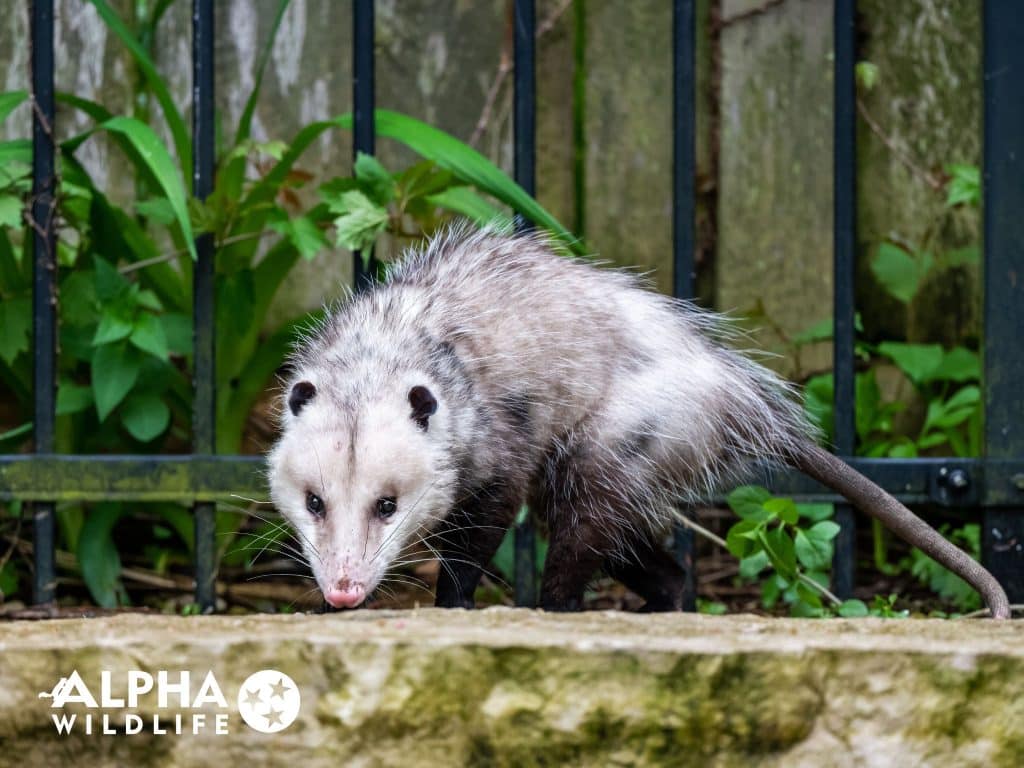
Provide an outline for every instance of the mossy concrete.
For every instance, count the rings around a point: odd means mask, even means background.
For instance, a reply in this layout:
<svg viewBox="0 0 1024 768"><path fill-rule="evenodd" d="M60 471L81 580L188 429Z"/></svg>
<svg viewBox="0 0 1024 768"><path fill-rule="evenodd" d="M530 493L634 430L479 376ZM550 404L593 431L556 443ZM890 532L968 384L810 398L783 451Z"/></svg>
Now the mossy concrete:
<svg viewBox="0 0 1024 768"><path fill-rule="evenodd" d="M1016 766L1024 763L1024 623L923 620L798 621L754 618L606 613L563 615L500 608L474 611L357 612L325 616L173 617L126 615L118 618L5 624L0 635L0 765L55 765L72 757L77 764L163 766L253 763L288 766L605 766L609 765L738 766L959 765ZM228 736L56 736L48 701L37 696L76 669L88 683L108 669L121 686L130 669L189 671L197 681L212 669L232 706ZM296 681L303 699L298 719L286 730L269 736L248 729L239 719L233 696L248 675L265 667L284 671ZM156 710L144 698L136 712L151 717Z"/></svg>

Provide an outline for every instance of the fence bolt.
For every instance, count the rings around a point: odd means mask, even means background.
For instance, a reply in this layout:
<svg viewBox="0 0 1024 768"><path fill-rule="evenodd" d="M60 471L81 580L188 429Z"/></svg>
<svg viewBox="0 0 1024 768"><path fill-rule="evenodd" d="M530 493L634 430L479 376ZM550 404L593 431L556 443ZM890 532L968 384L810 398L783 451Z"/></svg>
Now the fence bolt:
<svg viewBox="0 0 1024 768"><path fill-rule="evenodd" d="M1017 473L1012 476L1011 480L1016 489L1020 491L1024 491L1024 473Z"/></svg>

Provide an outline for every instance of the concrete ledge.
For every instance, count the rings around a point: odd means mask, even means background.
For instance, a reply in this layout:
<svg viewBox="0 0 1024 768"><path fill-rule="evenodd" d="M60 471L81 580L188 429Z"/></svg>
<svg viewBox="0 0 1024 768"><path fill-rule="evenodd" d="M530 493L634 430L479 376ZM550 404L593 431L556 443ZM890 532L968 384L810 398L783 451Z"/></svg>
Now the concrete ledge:
<svg viewBox="0 0 1024 768"><path fill-rule="evenodd" d="M609 765L1016 766L1024 764L1024 622L909 620L802 621L733 617L599 613L556 615L507 608L472 612L427 609L408 612L363 611L325 616L169 617L130 615L102 619L0 624L0 765L176 765L389 766L605 766ZM39 698L75 669L98 700L102 670L111 672L113 697L125 697L129 670L167 671L174 682L188 669L193 697L212 670L229 706L201 708L159 708L155 694L145 694L132 709L72 704L55 711L49 698ZM250 729L239 716L236 693L249 675L267 667L292 677L303 697L297 720L282 732L267 734ZM111 728L123 727L126 711L141 716L148 724L141 734L57 734L51 714L92 714L97 723L105 712ZM226 715L228 735L215 735L212 725L193 736L189 724L195 712ZM149 733L154 714L172 733ZM174 715L182 714L186 733L174 735Z"/></svg>

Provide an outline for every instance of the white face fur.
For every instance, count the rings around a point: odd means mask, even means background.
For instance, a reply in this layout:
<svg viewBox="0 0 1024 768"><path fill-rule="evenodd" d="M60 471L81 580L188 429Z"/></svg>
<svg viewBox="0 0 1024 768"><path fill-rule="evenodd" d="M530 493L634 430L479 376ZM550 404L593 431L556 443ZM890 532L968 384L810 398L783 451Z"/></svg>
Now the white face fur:
<svg viewBox="0 0 1024 768"><path fill-rule="evenodd" d="M451 503L452 476L437 453L438 436L446 427L446 408L435 399L431 390L410 380L381 391L352 413L342 413L313 382L303 381L291 387L282 437L268 458L272 501L293 527L327 602L337 607L356 607L385 579L390 568L403 558L427 531L446 514Z"/></svg>

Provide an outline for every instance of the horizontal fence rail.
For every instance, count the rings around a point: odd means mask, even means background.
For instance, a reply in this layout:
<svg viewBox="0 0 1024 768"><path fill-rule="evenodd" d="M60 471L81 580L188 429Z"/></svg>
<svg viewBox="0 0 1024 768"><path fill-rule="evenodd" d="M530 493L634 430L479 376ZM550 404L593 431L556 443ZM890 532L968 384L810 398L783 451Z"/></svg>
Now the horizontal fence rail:
<svg viewBox="0 0 1024 768"><path fill-rule="evenodd" d="M1024 166L1024 19L1015 0L986 0L984 8L984 149L985 307L984 311L985 453L979 458L868 459L855 457L854 384L854 282L856 251L856 136L855 125L856 1L835 0L834 237L834 339L836 451L854 467L907 504L963 509L983 518L983 557L1015 601L1024 599L1024 356L1020 346L1024 333ZM45 604L55 599L54 510L57 502L106 500L173 501L192 504L196 520L196 600L204 610L214 609L215 556L214 503L237 496L261 501L266 495L262 457L215 455L214 247L209 238L198 238L194 291L195 344L193 454L148 456L54 455L56 344L56 267L54 259L54 25L52 0L36 0L31 5L33 116L33 305L34 455L0 456L0 500L25 499L33 512L34 601ZM693 298L696 231L696 0L672 0L673 141L673 288L678 297ZM214 1L193 0L193 193L202 199L212 191L214 174ZM535 193L536 25L534 0L514 0L514 177L527 192ZM353 56L354 152L374 152L374 0L353 0ZM534 530L529 517L516 527L515 594L518 605L533 605L536 601ZM835 512L842 531L837 541L833 575L835 592L849 596L855 583L853 509L839 502ZM794 471L765 470L759 481L799 501L840 501L836 495ZM678 530L675 549L688 571L687 606L695 605L694 542L689 530ZM366 285L360 256L355 254L355 288Z"/></svg>

